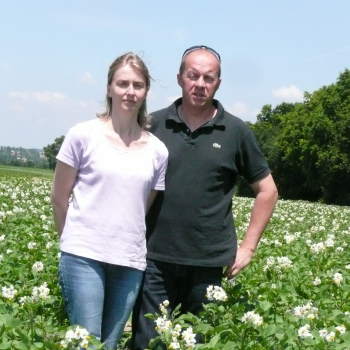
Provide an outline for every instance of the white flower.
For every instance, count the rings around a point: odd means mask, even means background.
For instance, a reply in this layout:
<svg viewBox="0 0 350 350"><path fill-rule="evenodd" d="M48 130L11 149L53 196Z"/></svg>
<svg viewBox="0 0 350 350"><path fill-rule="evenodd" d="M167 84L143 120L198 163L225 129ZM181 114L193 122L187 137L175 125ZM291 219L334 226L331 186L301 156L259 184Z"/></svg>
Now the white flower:
<svg viewBox="0 0 350 350"><path fill-rule="evenodd" d="M312 335L309 330L310 328L310 327L307 323L306 325L302 327L298 330L298 334L300 338L304 339L308 337L311 337L312 339Z"/></svg>
<svg viewBox="0 0 350 350"><path fill-rule="evenodd" d="M176 341L174 341L170 343L169 348L170 349L180 349L180 344Z"/></svg>
<svg viewBox="0 0 350 350"><path fill-rule="evenodd" d="M317 286L317 285L321 284L321 279L318 277L317 276L313 282L313 285Z"/></svg>
<svg viewBox="0 0 350 350"><path fill-rule="evenodd" d="M172 334L173 339L175 339L179 337L182 329L180 325L178 324L177 323L171 332L171 336Z"/></svg>
<svg viewBox="0 0 350 350"><path fill-rule="evenodd" d="M273 266L275 263L275 258L272 256L271 256L267 258L267 263L266 261L267 265L268 266Z"/></svg>
<svg viewBox="0 0 350 350"><path fill-rule="evenodd" d="M46 249L50 249L52 247L53 243L51 242L47 242L46 247Z"/></svg>
<svg viewBox="0 0 350 350"><path fill-rule="evenodd" d="M339 286L340 284L343 280L342 274L338 273L335 273L333 277L333 282L337 285Z"/></svg>
<svg viewBox="0 0 350 350"><path fill-rule="evenodd" d="M206 296L208 300L212 300L225 301L227 300L227 296L226 292L222 288L218 286L213 286L211 285L207 287L207 292Z"/></svg>
<svg viewBox="0 0 350 350"><path fill-rule="evenodd" d="M7 249L6 252L7 254L11 254L13 251L11 249Z"/></svg>
<svg viewBox="0 0 350 350"><path fill-rule="evenodd" d="M291 260L287 257L277 257L277 261L279 266L283 269L291 268L292 266L293 265Z"/></svg>
<svg viewBox="0 0 350 350"><path fill-rule="evenodd" d="M276 289L276 287L277 289L276 284L272 284L271 287L272 289Z"/></svg>
<svg viewBox="0 0 350 350"><path fill-rule="evenodd" d="M58 252L57 257L59 260L61 257L61 252Z"/></svg>
<svg viewBox="0 0 350 350"><path fill-rule="evenodd" d="M72 344L74 347L74 349L78 346L82 348L87 348L88 344L89 334L87 330L78 326L77 326L75 330L69 330L67 331L64 339L60 343L60 347L62 348L66 348Z"/></svg>
<svg viewBox="0 0 350 350"><path fill-rule="evenodd" d="M344 250L344 248L342 247L338 247L334 250L338 253L345 251Z"/></svg>
<svg viewBox="0 0 350 350"><path fill-rule="evenodd" d="M159 306L159 308L162 314L165 315L167 314L167 309L165 308L169 305L169 301L167 300L163 301Z"/></svg>
<svg viewBox="0 0 350 350"><path fill-rule="evenodd" d="M10 287L2 287L2 295L3 297L8 299L11 300L17 295L17 290L15 289L14 288L12 284Z"/></svg>
<svg viewBox="0 0 350 350"><path fill-rule="evenodd" d="M41 299L47 299L49 298L49 294L50 290L51 289L47 288L47 282L43 282L45 283L39 287L34 287L32 291L32 299L35 301Z"/></svg>
<svg viewBox="0 0 350 350"><path fill-rule="evenodd" d="M335 340L335 332L331 332L325 336L325 339L327 342L331 342Z"/></svg>
<svg viewBox="0 0 350 350"><path fill-rule="evenodd" d="M24 296L20 298L19 301L20 304L23 305L25 304L28 298L27 296Z"/></svg>
<svg viewBox="0 0 350 350"><path fill-rule="evenodd" d="M284 238L287 244L288 244L292 243L295 239L295 236L293 235L288 235L288 234L284 236Z"/></svg>
<svg viewBox="0 0 350 350"><path fill-rule="evenodd" d="M35 249L37 244L36 242L29 242L28 245L28 249Z"/></svg>
<svg viewBox="0 0 350 350"><path fill-rule="evenodd" d="M332 238L328 238L325 243L325 246L328 247L333 247L335 243L333 239Z"/></svg>
<svg viewBox="0 0 350 350"><path fill-rule="evenodd" d="M69 330L66 332L65 339L68 340L70 342L74 340L75 338L75 332L73 330Z"/></svg>
<svg viewBox="0 0 350 350"><path fill-rule="evenodd" d="M195 336L197 335L193 333L192 327L188 327L185 331L182 332L182 337L185 341L186 345L189 349L193 349L195 345L196 341Z"/></svg>
<svg viewBox="0 0 350 350"><path fill-rule="evenodd" d="M0 236L0 242L4 241L5 239L5 235L4 234Z"/></svg>
<svg viewBox="0 0 350 350"><path fill-rule="evenodd" d="M319 333L322 338L324 338L328 333L326 329L321 329L323 330L319 330Z"/></svg>
<svg viewBox="0 0 350 350"><path fill-rule="evenodd" d="M275 246L282 246L282 243L277 240L274 241Z"/></svg>
<svg viewBox="0 0 350 350"><path fill-rule="evenodd" d="M308 304L295 307L293 311L293 315L296 317L304 319L305 318L310 316L311 319L317 317L318 313L318 308L312 306L312 303L308 303Z"/></svg>
<svg viewBox="0 0 350 350"><path fill-rule="evenodd" d="M156 329L158 333L163 333L167 331L172 325L171 321L166 318L166 315L161 316L163 317L159 317L154 321L156 324Z"/></svg>
<svg viewBox="0 0 350 350"><path fill-rule="evenodd" d="M250 312L245 313L241 320L243 323L247 323L251 322L254 325L258 326L262 325L263 321L263 319L259 314L255 314L254 311L250 311Z"/></svg>
<svg viewBox="0 0 350 350"><path fill-rule="evenodd" d="M43 271L44 267L43 263L40 261L38 261L34 263L32 267L33 270L37 272L39 272Z"/></svg>
<svg viewBox="0 0 350 350"><path fill-rule="evenodd" d="M75 331L75 339L79 340L82 339L80 340L85 340L89 335L88 331L84 328L82 328L78 326L77 327Z"/></svg>
<svg viewBox="0 0 350 350"><path fill-rule="evenodd" d="M345 266L346 269L350 269L350 264L349 264Z"/></svg>
<svg viewBox="0 0 350 350"><path fill-rule="evenodd" d="M317 254L325 250L326 248L323 242L319 242L319 243L314 244L310 246L310 248L312 252Z"/></svg>
<svg viewBox="0 0 350 350"><path fill-rule="evenodd" d="M343 325L340 326L338 326L334 328L342 334L345 333L346 329L347 328Z"/></svg>

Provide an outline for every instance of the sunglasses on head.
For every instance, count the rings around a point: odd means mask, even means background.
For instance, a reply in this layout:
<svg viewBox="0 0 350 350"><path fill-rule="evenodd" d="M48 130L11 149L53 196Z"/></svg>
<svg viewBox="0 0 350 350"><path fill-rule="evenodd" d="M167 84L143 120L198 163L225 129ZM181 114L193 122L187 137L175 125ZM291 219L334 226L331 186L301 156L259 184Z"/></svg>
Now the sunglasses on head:
<svg viewBox="0 0 350 350"><path fill-rule="evenodd" d="M183 58L188 54L193 51L197 50L198 49L205 49L209 51L210 52L215 55L219 62L221 63L221 58L219 54L213 49L207 46L203 45L196 45L198 46L193 46L189 48L186 50L185 51L182 57Z"/></svg>

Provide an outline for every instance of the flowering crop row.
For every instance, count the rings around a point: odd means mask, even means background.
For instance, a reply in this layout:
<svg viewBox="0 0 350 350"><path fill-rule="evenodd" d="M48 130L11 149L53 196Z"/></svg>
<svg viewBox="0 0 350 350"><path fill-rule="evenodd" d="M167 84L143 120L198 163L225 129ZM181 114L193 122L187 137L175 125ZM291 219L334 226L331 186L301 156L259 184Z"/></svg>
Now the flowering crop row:
<svg viewBox="0 0 350 350"><path fill-rule="evenodd" d="M158 339L164 341L169 348L180 349L216 350L253 349L287 350L302 349L350 349L350 252L349 248L350 230L350 208L309 203L301 201L286 201L280 200L250 265L232 281L224 281L223 289L217 286L208 286L207 295L209 303L199 318L190 314L179 316L177 307L174 312L169 305L160 304L160 314L147 315L155 321L160 336L151 345L156 349ZM234 213L238 237L242 239L248 226L253 200L246 198L234 198ZM186 343L186 337L181 337L185 329L190 329L203 343Z"/></svg>
<svg viewBox="0 0 350 350"><path fill-rule="evenodd" d="M173 305L161 304L160 315L152 316L163 340L170 348L189 349L269 349L273 350L316 349L350 349L350 252L349 248L350 228L350 208L315 204L299 201L284 201L280 200L250 265L233 281L224 281L223 289L208 285L207 297L209 302L200 318L189 314L179 316L177 307L171 314ZM97 349L102 347L97 341L88 337L85 331L79 328L69 329L61 298L57 274L59 258L58 242L53 223L49 194L51 185L49 181L36 181L17 178L0 177L0 349L45 349L74 348L80 345L86 347L88 342L96 344ZM249 221L252 199L235 198L233 210L239 239L245 234ZM199 335L204 343L196 342Z"/></svg>
<svg viewBox="0 0 350 350"><path fill-rule="evenodd" d="M43 349L76 348L80 343L84 348L88 346L88 335L81 329L70 330L68 324L64 310L58 282L58 273L59 252L57 236L53 223L51 206L49 197L51 185L50 181L36 181L16 177L0 177L0 349ZM100 344L91 339L92 343Z"/></svg>

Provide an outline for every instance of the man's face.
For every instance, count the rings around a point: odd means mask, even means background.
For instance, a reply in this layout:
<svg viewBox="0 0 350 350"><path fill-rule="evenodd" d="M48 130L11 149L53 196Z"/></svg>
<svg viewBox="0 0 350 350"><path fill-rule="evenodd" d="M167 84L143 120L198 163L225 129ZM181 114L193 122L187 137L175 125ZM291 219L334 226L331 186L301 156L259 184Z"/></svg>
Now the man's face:
<svg viewBox="0 0 350 350"><path fill-rule="evenodd" d="M191 108L202 108L211 105L215 94L219 87L222 80L218 77L219 71L219 63L216 57L211 53L203 49L199 49L189 53L186 57L185 66L182 74L177 74L178 83L182 89L183 104L185 104Z"/></svg>

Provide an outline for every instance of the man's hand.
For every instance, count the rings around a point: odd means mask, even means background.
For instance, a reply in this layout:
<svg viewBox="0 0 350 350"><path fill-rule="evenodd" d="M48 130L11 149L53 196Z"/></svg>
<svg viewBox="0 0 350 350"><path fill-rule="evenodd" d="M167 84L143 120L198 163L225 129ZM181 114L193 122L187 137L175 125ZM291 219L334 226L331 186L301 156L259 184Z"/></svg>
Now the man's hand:
<svg viewBox="0 0 350 350"><path fill-rule="evenodd" d="M227 267L226 272L225 270L224 276L230 279L234 278L237 274L249 264L253 256L254 252L251 250L247 248L243 247L239 247L237 251L236 259L232 265Z"/></svg>

